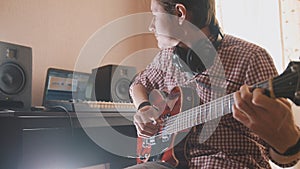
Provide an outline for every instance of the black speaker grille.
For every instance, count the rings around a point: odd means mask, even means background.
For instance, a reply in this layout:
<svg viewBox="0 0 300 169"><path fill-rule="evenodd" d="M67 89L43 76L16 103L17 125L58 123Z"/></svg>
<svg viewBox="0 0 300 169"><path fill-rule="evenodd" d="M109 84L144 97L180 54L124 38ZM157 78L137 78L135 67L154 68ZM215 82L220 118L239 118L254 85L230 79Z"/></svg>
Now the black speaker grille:
<svg viewBox="0 0 300 169"><path fill-rule="evenodd" d="M115 90L115 97L117 98L112 98L118 101L121 101L126 102L130 101L129 90L130 85L130 81L129 80L125 78L122 78L120 79L116 82L115 87L112 88L112 90Z"/></svg>
<svg viewBox="0 0 300 169"><path fill-rule="evenodd" d="M26 79L24 71L20 66L14 63L11 63L7 62L0 66L0 90L4 93L8 95L12 95L17 94L24 88L26 81Z"/></svg>

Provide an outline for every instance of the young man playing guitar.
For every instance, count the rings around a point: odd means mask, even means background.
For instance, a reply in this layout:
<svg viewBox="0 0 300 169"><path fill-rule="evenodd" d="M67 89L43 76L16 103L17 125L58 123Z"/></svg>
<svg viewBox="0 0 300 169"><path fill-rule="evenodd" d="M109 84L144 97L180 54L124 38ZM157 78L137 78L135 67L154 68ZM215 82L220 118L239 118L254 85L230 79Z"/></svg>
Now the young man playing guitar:
<svg viewBox="0 0 300 169"><path fill-rule="evenodd" d="M151 10L153 14L153 20L149 28L155 35L161 50L150 65L135 78L130 90L133 101L138 110L134 117L134 121L138 135L142 140L137 150L139 164L129 169L146 168L221 168L262 168L266 169L271 168L269 164L270 159L280 166L285 167L294 165L299 157L299 131L294 121L290 106L286 100L270 98L263 95L264 91L246 86L253 85L271 78L277 75L272 59L266 51L258 46L232 36L222 34L215 16L215 0L151 0ZM184 129L184 134L179 141L171 141L170 146L162 150L161 154L153 153L154 147L159 144L149 138L161 133L160 138L165 141L170 140L168 135L164 135L165 131L172 131L169 129ZM192 102L189 106L204 105L199 109L192 109L193 111L186 111L185 104ZM194 88L196 95L194 93L177 86L188 86ZM174 118L172 113L175 109L181 116ZM229 97L221 98L221 96L235 92L239 91ZM187 26L191 22L198 30L193 27ZM189 121L177 121L181 118ZM155 89L162 92L151 92ZM164 97L165 93L171 97ZM163 130L163 126L169 126ZM270 96L274 95L272 90Z"/></svg>

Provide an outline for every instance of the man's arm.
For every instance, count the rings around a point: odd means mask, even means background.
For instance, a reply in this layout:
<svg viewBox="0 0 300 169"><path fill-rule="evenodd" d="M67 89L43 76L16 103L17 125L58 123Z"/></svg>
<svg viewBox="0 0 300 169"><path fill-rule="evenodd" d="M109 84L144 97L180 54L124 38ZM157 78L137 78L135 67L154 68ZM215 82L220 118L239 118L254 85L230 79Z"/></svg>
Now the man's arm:
<svg viewBox="0 0 300 169"><path fill-rule="evenodd" d="M252 93L247 85L243 85L239 91L234 94L235 104L233 107L233 114L234 118L241 122L255 133L271 146L270 153L271 158L276 162L280 164L288 164L300 158L299 150L288 155L285 155L289 148L296 146L298 142L300 137L300 133L299 129L296 125L292 111L290 103L285 99L273 99L266 96L263 89L255 89Z"/></svg>
<svg viewBox="0 0 300 169"><path fill-rule="evenodd" d="M132 86L131 92L131 96L134 104L137 109L141 103L149 101L148 98L147 90L146 89L143 85L139 84L135 84L137 85Z"/></svg>
<svg viewBox="0 0 300 169"><path fill-rule="evenodd" d="M160 114L149 102L148 98L148 94L146 89L143 85L139 84L137 84L131 87L131 96L132 98L134 103L138 110L134 116L134 123L136 127L138 136L143 137L147 137L155 135L157 133L162 122L159 118Z"/></svg>

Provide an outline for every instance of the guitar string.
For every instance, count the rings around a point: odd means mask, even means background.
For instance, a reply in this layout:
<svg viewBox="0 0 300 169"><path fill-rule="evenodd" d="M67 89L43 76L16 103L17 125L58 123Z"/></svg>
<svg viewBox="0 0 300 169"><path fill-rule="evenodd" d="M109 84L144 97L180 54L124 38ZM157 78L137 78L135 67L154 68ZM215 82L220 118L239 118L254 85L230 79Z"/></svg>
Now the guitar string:
<svg viewBox="0 0 300 169"><path fill-rule="evenodd" d="M224 101L230 102L234 102L232 97L223 99L221 99L211 102L211 104L207 104L203 105L196 109L189 110L181 113L177 116L170 120L168 119L164 129L168 131L181 131L181 129L186 129L202 123L213 119L216 118L220 117L219 115L223 116L225 114L230 113L231 109L231 107L227 109L222 108L220 108L220 104L223 108L224 105L231 106L228 102L228 104L224 104ZM217 109L222 109L223 111L223 112L219 113L215 112L219 110ZM213 110L214 113L204 113L206 112L210 112ZM193 119L191 120L187 117L192 117ZM213 105L215 106L211 106L212 103L217 103ZM225 113L224 110L228 110ZM194 120L194 117L196 117L196 120ZM197 111L197 113L194 112ZM199 119L200 116L200 121Z"/></svg>

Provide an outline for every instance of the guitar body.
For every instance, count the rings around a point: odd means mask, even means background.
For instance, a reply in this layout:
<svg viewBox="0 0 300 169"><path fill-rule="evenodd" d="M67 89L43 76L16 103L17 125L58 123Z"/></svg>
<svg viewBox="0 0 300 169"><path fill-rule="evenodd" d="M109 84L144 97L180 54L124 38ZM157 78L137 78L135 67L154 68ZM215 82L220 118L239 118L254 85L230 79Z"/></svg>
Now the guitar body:
<svg viewBox="0 0 300 169"><path fill-rule="evenodd" d="M159 139L151 140L151 138L144 138L138 137L137 142L137 154L139 158L137 158L137 163L142 163L155 160L162 161L166 162L178 168L187 168L188 162L186 155L186 138L190 130L186 130L166 136L162 135ZM160 118L165 119L172 116L176 115L181 112L189 109L198 105L199 105L199 98L195 91L191 88L179 87L175 87L166 97L164 92L157 90L152 91L151 96L150 102L162 112Z"/></svg>

